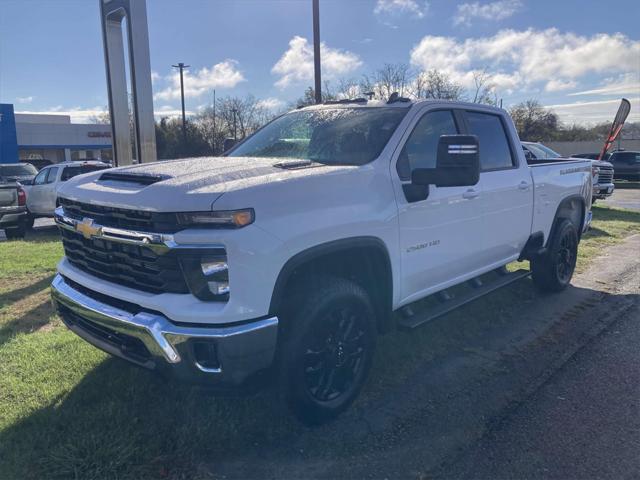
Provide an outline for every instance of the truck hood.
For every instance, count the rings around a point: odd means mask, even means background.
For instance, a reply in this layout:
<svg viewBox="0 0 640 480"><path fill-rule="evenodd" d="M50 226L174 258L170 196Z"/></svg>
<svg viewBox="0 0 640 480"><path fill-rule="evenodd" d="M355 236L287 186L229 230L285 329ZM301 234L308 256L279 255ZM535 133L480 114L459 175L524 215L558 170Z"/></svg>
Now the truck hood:
<svg viewBox="0 0 640 480"><path fill-rule="evenodd" d="M58 190L58 195L73 200L115 207L164 212L202 211L211 209L214 202L225 192L245 189L271 182L288 181L302 176L321 175L337 169L354 168L342 166L330 166L298 160L285 160L277 158L231 157L204 157L158 162L99 171L78 176L67 182Z"/></svg>

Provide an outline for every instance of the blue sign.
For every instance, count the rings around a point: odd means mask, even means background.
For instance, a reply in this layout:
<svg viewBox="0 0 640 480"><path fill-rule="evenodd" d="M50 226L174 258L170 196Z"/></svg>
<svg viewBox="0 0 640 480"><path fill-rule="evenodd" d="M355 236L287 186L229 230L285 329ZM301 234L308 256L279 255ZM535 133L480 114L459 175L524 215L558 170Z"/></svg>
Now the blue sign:
<svg viewBox="0 0 640 480"><path fill-rule="evenodd" d="M13 105L11 104L0 104L0 163L15 163L19 162L17 139L15 119Z"/></svg>

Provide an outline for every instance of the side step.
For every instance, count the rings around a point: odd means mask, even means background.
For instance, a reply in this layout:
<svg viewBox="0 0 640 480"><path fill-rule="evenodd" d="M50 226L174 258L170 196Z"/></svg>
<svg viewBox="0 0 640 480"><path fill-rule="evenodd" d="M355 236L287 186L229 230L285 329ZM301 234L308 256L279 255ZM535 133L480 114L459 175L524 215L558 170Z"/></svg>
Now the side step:
<svg viewBox="0 0 640 480"><path fill-rule="evenodd" d="M485 295L531 274L529 270L522 269L509 273L501 273L496 279L486 283L480 282L475 282L474 288L465 294L457 297L451 297L451 299L443 302L431 308L416 312L415 314L399 319L398 323L402 328L412 329L446 314L455 309L463 305L473 301Z"/></svg>

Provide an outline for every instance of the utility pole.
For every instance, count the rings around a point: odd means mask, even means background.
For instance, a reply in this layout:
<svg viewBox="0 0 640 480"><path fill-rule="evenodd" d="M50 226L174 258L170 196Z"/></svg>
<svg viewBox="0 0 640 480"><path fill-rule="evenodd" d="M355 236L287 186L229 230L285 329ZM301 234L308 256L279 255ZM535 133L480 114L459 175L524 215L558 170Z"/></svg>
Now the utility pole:
<svg viewBox="0 0 640 480"><path fill-rule="evenodd" d="M234 141L237 141L237 124L236 117L238 110L235 108L232 109L233 117L233 127Z"/></svg>
<svg viewBox="0 0 640 480"><path fill-rule="evenodd" d="M315 100L316 104L322 103L321 80L321 65L320 38L319 15L319 0L312 0L313 20L314 60L315 93Z"/></svg>
<svg viewBox="0 0 640 480"><path fill-rule="evenodd" d="M181 98L182 116L182 127L183 141L183 145L185 148L187 143L186 124L185 106L184 97L184 89L183 70L190 67L189 65L185 65L182 61L176 65L171 66L179 69L180 73Z"/></svg>
<svg viewBox="0 0 640 480"><path fill-rule="evenodd" d="M216 92L214 88L213 93L213 140L212 138L213 151L214 157L216 154Z"/></svg>

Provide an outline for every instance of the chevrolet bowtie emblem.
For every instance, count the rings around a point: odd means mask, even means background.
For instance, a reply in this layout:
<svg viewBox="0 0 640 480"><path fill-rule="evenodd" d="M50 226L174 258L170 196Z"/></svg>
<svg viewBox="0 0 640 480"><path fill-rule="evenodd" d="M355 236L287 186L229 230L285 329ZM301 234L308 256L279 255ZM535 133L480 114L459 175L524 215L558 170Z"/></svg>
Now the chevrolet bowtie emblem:
<svg viewBox="0 0 640 480"><path fill-rule="evenodd" d="M87 218L82 218L84 219L76 224L75 228L78 233L82 234L85 239L89 239L94 236L100 235L102 229L100 226L94 225L93 219Z"/></svg>

